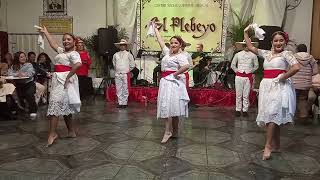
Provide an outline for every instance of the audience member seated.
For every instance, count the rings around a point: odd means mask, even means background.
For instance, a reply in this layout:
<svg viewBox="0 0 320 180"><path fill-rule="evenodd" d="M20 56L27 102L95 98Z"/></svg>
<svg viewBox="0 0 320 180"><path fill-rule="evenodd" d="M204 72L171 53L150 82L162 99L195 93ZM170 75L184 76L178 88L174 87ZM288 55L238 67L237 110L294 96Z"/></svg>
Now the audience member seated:
<svg viewBox="0 0 320 180"><path fill-rule="evenodd" d="M6 83L5 79L4 79L0 77L0 107L1 111L0 112L0 116L3 117L7 118L12 119L12 115L11 111L16 111L16 109L11 105L9 104L15 104L14 101L9 102L9 96L13 96L15 91L15 87L14 85L10 83ZM13 98L10 99L13 100Z"/></svg>
<svg viewBox="0 0 320 180"><path fill-rule="evenodd" d="M36 61L36 53L34 52L28 52L28 62L31 63L35 71L34 79L36 86L36 90L35 99L37 104L39 103L40 99L42 99L46 93L46 87L42 84L38 82L38 79L41 78L45 78L49 77L49 76L48 72L41 68L40 67ZM46 100L45 101L46 103Z"/></svg>
<svg viewBox="0 0 320 180"><path fill-rule="evenodd" d="M32 64L27 62L26 54L25 53L20 51L14 54L13 64L12 64L11 68L9 68L8 72L9 76L19 77L22 79L19 79L15 80L15 83L18 96L21 104L24 105L24 100L26 100L28 104L30 116L31 119L35 119L37 114L36 115L37 109L37 105L35 101L36 86L34 80L35 71L32 65Z"/></svg>
<svg viewBox="0 0 320 180"><path fill-rule="evenodd" d="M48 92L47 93L48 87L48 78L50 78L50 73L52 69L52 63L50 57L45 53L43 52L39 54L37 58L37 63L38 67L48 73L45 76L43 75L38 76L37 78L37 82L43 85L45 90L43 95L41 99L42 102L45 103L47 102L47 98Z"/></svg>
<svg viewBox="0 0 320 180"><path fill-rule="evenodd" d="M297 47L297 53L294 55L299 62L300 66L300 70L293 77L292 75L293 84L296 90L297 100L297 116L299 120L301 123L305 124L310 122L309 115L311 115L312 110L312 106L315 100L316 96L311 94L314 94L312 86L312 76L318 74L318 66L316 61L313 57L313 56L308 53L307 52L307 46L303 44L299 44Z"/></svg>
<svg viewBox="0 0 320 180"><path fill-rule="evenodd" d="M12 64L13 58L11 53L6 53L4 57L1 61L0 66L0 75L5 76L7 76L8 70L8 68L10 68Z"/></svg>
<svg viewBox="0 0 320 180"><path fill-rule="evenodd" d="M91 63L92 63L92 61L87 50L86 50L85 46L83 42L80 38L77 38L76 43L76 50L80 55L81 60L82 64L81 66L76 73L78 77L79 82L79 86L80 98L82 99L93 93L94 90L93 89L92 80L88 75Z"/></svg>

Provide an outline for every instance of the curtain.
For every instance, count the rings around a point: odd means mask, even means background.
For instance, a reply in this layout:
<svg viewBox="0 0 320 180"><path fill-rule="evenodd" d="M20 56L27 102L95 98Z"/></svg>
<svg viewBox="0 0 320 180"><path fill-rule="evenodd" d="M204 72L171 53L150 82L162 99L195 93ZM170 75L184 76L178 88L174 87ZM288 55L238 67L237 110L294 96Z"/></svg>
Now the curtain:
<svg viewBox="0 0 320 180"><path fill-rule="evenodd" d="M255 9L253 10L254 14L254 22L261 26L276 26L281 27L283 23L284 18L286 9L286 0L255 0L256 2Z"/></svg>
<svg viewBox="0 0 320 180"><path fill-rule="evenodd" d="M0 0L0 31L5 31L6 33L7 29L7 9L6 0Z"/></svg>
<svg viewBox="0 0 320 180"><path fill-rule="evenodd" d="M137 6L138 0L107 0L107 25L119 25L121 29L122 28L125 28L128 34L127 34L130 42L134 42L134 32L136 28L136 16Z"/></svg>
<svg viewBox="0 0 320 180"><path fill-rule="evenodd" d="M8 36L7 32L4 32L0 31L0 60L2 60L4 56L8 51Z"/></svg>

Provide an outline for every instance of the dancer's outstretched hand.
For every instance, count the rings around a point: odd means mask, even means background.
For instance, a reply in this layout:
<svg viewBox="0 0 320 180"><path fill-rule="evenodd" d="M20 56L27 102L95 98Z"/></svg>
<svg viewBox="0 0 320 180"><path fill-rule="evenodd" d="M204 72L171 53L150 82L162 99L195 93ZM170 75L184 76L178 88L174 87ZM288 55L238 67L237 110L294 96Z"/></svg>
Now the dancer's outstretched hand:
<svg viewBox="0 0 320 180"><path fill-rule="evenodd" d="M44 26L40 27L39 26L35 27L37 28L39 32L44 33L48 32L46 27Z"/></svg>

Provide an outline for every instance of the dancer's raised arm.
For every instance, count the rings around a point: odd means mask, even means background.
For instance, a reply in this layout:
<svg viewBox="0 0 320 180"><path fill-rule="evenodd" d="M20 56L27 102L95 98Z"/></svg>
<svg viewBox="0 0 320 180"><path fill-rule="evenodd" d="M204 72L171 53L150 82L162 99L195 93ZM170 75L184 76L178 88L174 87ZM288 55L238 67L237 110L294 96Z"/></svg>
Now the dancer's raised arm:
<svg viewBox="0 0 320 180"><path fill-rule="evenodd" d="M253 29L251 27L250 25L248 26L244 29L244 39L246 43L247 48L252 52L256 54L258 54L258 49L252 45L254 44L251 43L251 39L249 37L248 32Z"/></svg>
<svg viewBox="0 0 320 180"><path fill-rule="evenodd" d="M158 29L158 25L159 24L155 23L155 28L154 29L156 36L158 42L162 50L164 47L166 47L165 44L164 40L162 38Z"/></svg>
<svg viewBox="0 0 320 180"><path fill-rule="evenodd" d="M38 30L43 33L44 33L44 34L48 41L52 49L55 49L53 50L57 51L57 49L59 46L49 32L48 32L46 27L44 25L43 28L42 26L40 30L40 27Z"/></svg>

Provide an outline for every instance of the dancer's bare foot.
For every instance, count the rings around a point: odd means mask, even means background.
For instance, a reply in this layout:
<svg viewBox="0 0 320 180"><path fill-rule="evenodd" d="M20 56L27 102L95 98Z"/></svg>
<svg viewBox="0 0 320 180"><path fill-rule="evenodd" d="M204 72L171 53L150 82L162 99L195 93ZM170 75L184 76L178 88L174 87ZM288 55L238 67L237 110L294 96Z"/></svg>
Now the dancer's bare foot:
<svg viewBox="0 0 320 180"><path fill-rule="evenodd" d="M281 152L280 148L275 149L277 148L272 148L271 151L271 153L281 153ZM264 150L261 151L264 152Z"/></svg>
<svg viewBox="0 0 320 180"><path fill-rule="evenodd" d="M54 133L55 134L50 134L48 138L48 141L46 147L49 147L54 143L55 139L56 139L58 138L58 134Z"/></svg>
<svg viewBox="0 0 320 180"><path fill-rule="evenodd" d="M271 152L272 152L270 147L268 147L266 146L263 152L263 155L262 160L269 160L271 156Z"/></svg>
<svg viewBox="0 0 320 180"><path fill-rule="evenodd" d="M165 132L165 133L161 142L162 143L166 143L172 135L172 133L170 132Z"/></svg>

